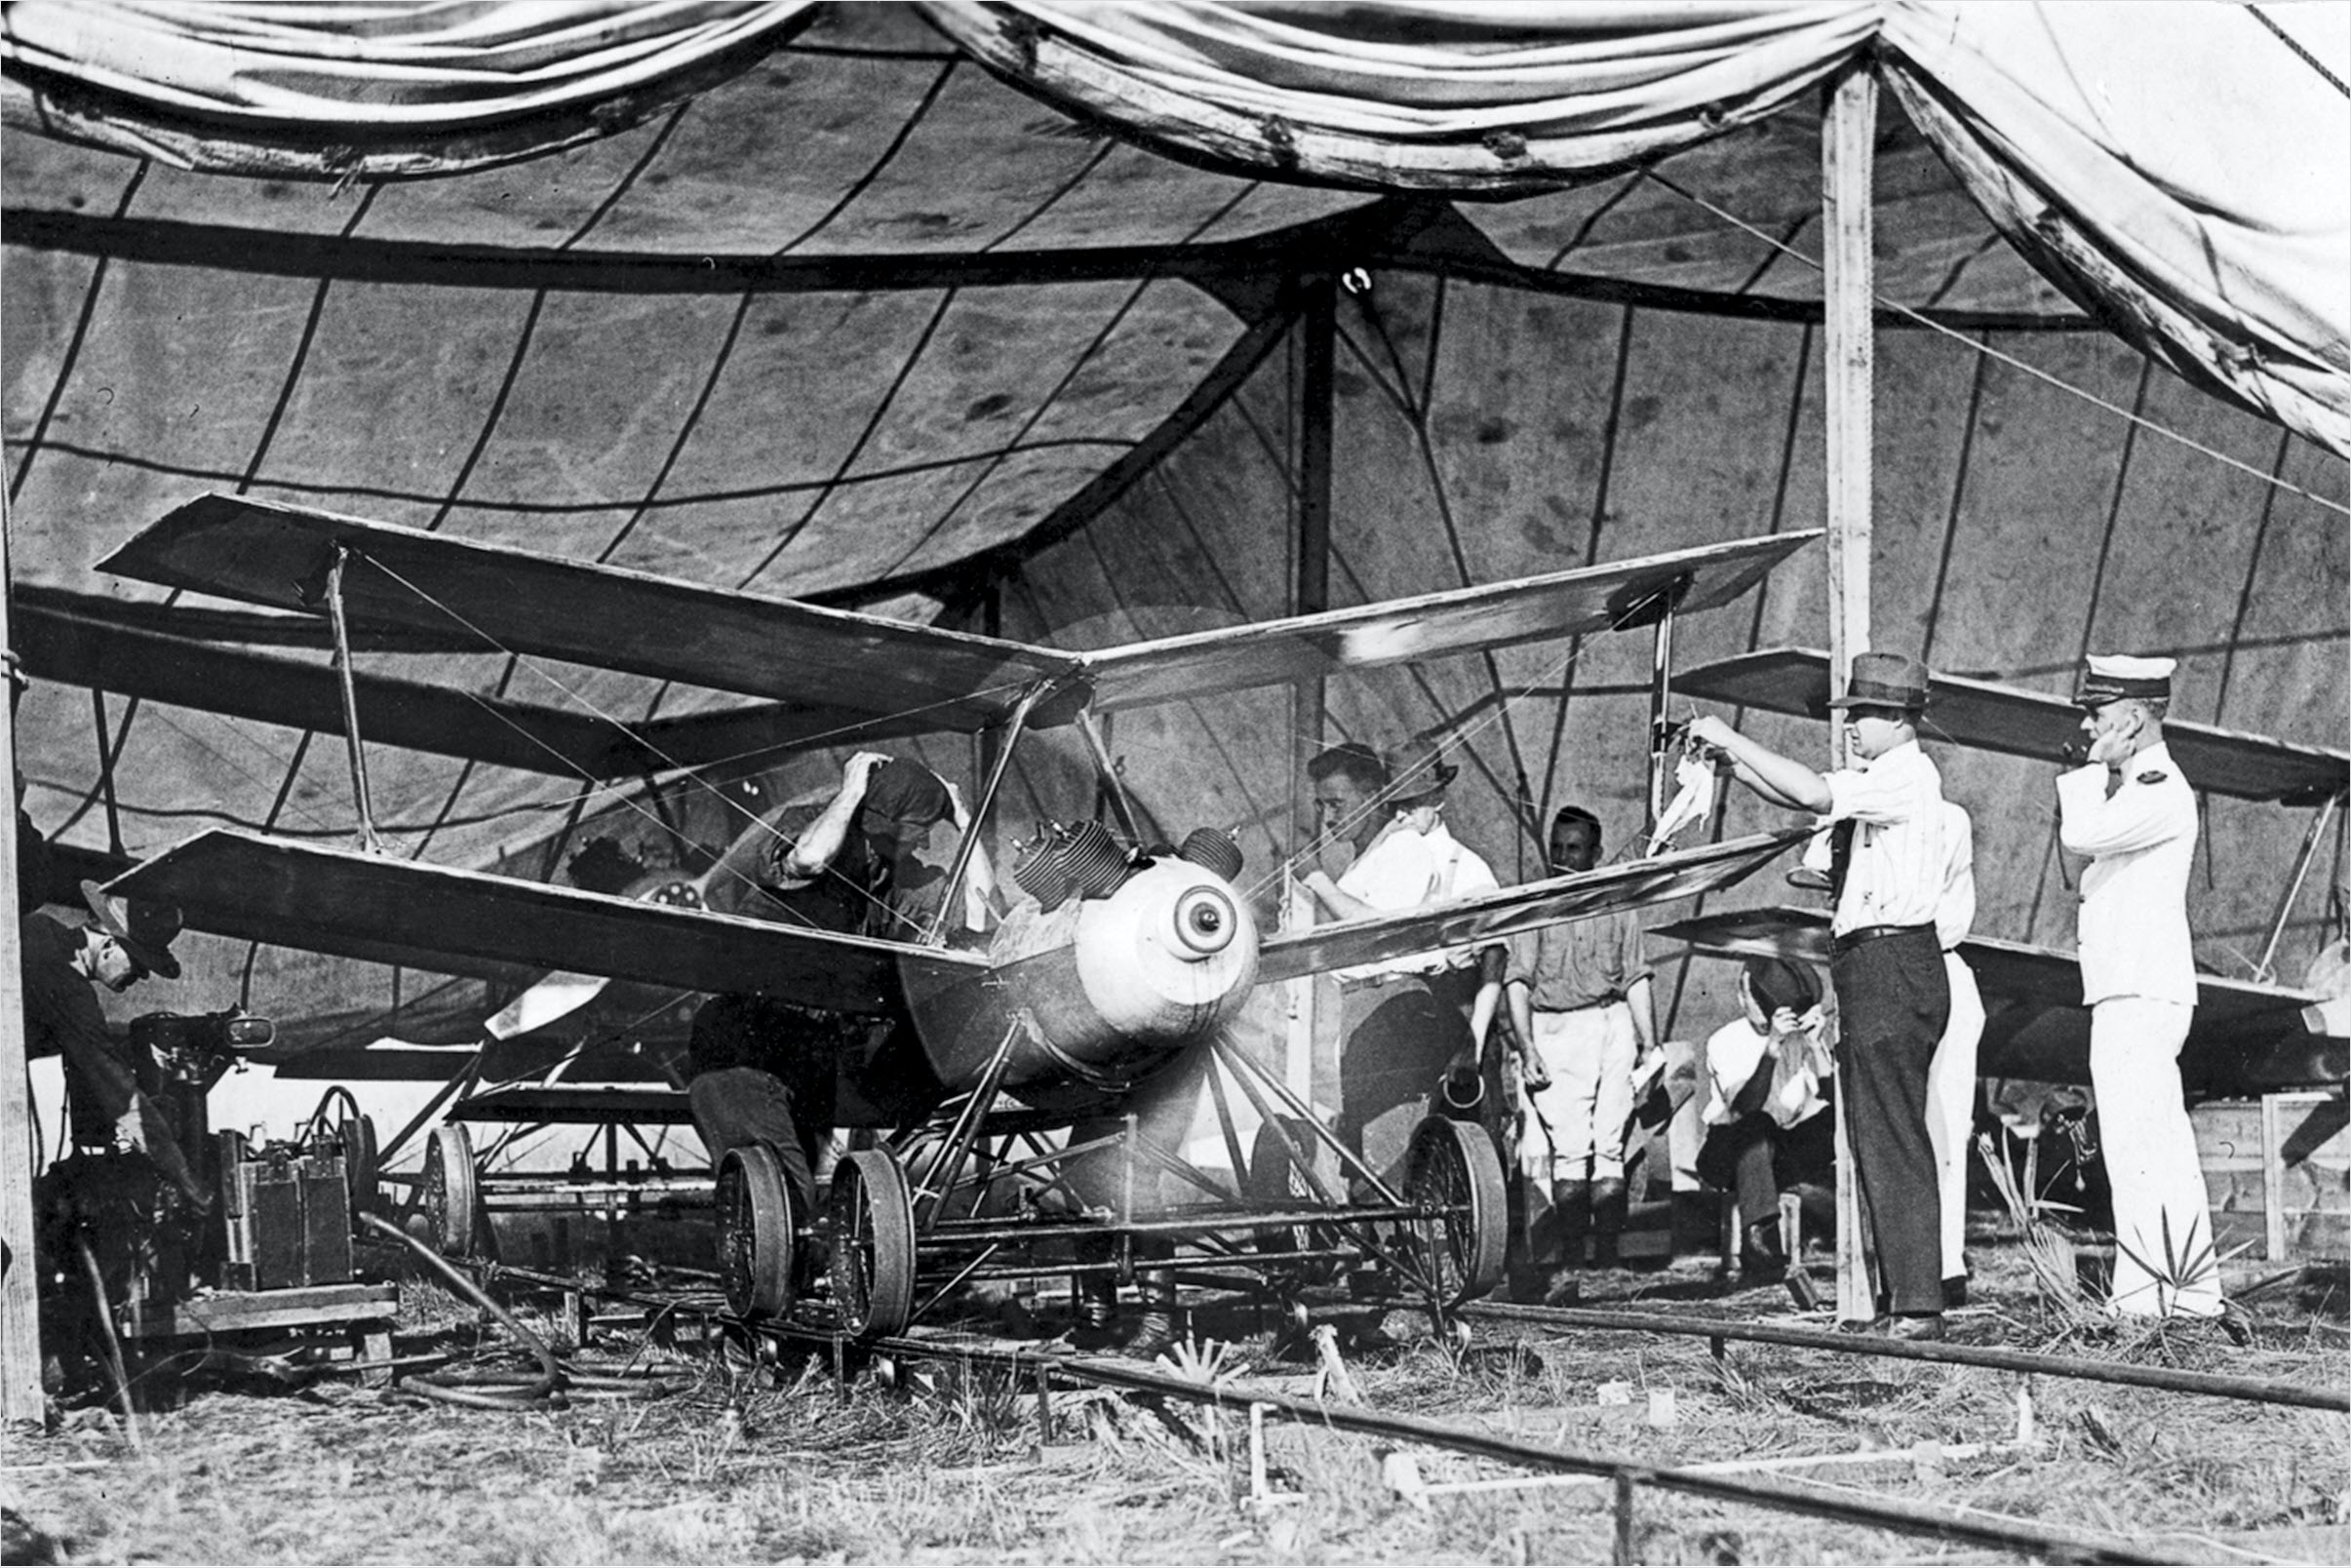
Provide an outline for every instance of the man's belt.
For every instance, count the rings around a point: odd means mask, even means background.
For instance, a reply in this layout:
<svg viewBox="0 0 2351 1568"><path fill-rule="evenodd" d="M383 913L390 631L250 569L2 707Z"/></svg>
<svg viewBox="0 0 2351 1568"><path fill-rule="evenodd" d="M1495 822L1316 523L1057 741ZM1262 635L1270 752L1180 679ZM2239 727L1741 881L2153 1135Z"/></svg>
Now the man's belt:
<svg viewBox="0 0 2351 1568"><path fill-rule="evenodd" d="M1834 936L1831 943L1833 953L1844 953L1869 941L1892 937L1922 933L1933 936L1937 928L1930 922L1913 924L1884 924L1860 927Z"/></svg>

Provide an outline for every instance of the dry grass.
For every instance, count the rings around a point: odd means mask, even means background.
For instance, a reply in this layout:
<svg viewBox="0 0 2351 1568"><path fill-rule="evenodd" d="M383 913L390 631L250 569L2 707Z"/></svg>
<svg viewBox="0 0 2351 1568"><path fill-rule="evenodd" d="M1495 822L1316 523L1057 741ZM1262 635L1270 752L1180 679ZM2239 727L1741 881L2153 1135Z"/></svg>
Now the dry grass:
<svg viewBox="0 0 2351 1568"><path fill-rule="evenodd" d="M1245 1423L1100 1394L1057 1393L1058 1440L1039 1454L1033 1398L997 1373L951 1363L910 1370L893 1388L871 1369L845 1389L814 1362L745 1363L696 1352L673 1362L688 1385L676 1396L505 1415L449 1410L397 1394L324 1384L296 1395L210 1392L147 1419L145 1453L131 1455L99 1412L8 1442L8 1560L280 1562L1606 1562L1614 1533L1602 1489L1552 1487L1435 1495L1418 1509L1391 1488L1372 1441L1290 1425L1268 1429L1272 1484L1295 1500L1252 1507ZM1484 1419L1527 1437L1665 1465L1884 1448L1890 1463L1822 1472L1818 1484L2136 1537L2182 1560L2244 1560L2251 1533L2343 1525L2351 1422L2323 1414L2044 1378L2031 1390L2043 1447L1915 1467L1914 1444L1996 1443L2015 1435L2019 1379L2005 1374L1737 1345L1717 1363L1702 1340L1581 1334L1458 1354L1430 1342L1348 1355L1367 1399L1383 1410ZM1991 1554L1660 1493L1642 1494L1641 1556L1659 1562L1980 1561ZM2090 1353L2338 1385L2351 1368L2338 1329L2276 1304L2247 1349L2206 1331L2150 1333L2087 1345ZM1986 1305L1958 1319L1962 1337L2027 1348L2085 1349L2076 1326L2044 1307L2018 1248L1979 1248ZM485 1337L459 1304L416 1292L444 1344ZM1506 1473L1499 1466L1422 1450L1422 1478L1436 1484ZM1616 1295L1659 1297L1679 1275L1614 1275ZM659 1355L617 1335L596 1347L600 1362ZM1674 1391L1673 1424L1649 1425L1646 1390ZM1262 1342L1241 1351L1264 1371L1309 1371L1311 1363L1270 1364ZM1602 1383L1631 1384L1631 1404L1600 1405ZM1781 1305L1759 1291L1721 1304L1751 1313Z"/></svg>

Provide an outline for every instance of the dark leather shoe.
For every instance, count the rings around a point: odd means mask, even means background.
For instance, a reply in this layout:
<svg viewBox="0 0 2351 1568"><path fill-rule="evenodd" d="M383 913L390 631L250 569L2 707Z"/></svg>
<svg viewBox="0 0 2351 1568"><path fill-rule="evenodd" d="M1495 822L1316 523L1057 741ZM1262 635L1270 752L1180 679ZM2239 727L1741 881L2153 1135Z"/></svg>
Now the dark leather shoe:
<svg viewBox="0 0 2351 1568"><path fill-rule="evenodd" d="M1889 1318L1885 1332L1888 1338L1900 1341L1940 1341L1945 1338L1945 1325L1940 1313L1913 1315L1900 1315Z"/></svg>
<svg viewBox="0 0 2351 1568"><path fill-rule="evenodd" d="M1968 1276L1963 1274L1942 1278L1941 1285L1943 1307L1946 1311L1959 1309L1969 1305Z"/></svg>

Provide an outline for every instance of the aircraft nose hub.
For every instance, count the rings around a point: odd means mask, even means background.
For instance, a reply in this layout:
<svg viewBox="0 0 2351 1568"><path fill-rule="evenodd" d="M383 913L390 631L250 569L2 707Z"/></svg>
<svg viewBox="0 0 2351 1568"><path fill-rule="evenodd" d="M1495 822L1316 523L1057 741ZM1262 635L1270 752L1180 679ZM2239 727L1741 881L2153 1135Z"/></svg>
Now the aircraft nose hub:
<svg viewBox="0 0 2351 1568"><path fill-rule="evenodd" d="M1203 958L1219 953L1231 945L1238 924L1232 901L1222 890L1207 886L1194 886L1177 900L1173 913L1173 925L1179 953Z"/></svg>

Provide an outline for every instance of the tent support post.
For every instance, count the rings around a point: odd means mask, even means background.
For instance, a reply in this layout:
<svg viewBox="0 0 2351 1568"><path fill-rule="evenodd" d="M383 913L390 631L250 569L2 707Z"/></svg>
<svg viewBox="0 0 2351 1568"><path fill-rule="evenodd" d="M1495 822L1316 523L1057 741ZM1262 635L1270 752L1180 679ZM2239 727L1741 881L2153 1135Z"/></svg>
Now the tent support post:
<svg viewBox="0 0 2351 1568"><path fill-rule="evenodd" d="M0 1002L0 1241L7 1261L0 1268L0 1420L39 1422L44 1411L31 1189L35 1160L26 1068L26 1030L21 986L12 983L21 970L21 942L17 919L0 919L0 974L12 978ZM19 879L13 781L16 777L15 694L13 688L0 715L0 777L12 781L10 825L0 837L0 897L9 909L18 907ZM6 495L0 492L0 647L9 646L8 608L13 584L8 554L9 513Z"/></svg>
<svg viewBox="0 0 2351 1568"><path fill-rule="evenodd" d="M333 666L338 682L347 741L347 753L360 827L361 847L371 853L380 853L382 847L373 824L363 739L359 720L343 592L344 575L351 552L338 543L326 579L326 596L333 646Z"/></svg>
<svg viewBox="0 0 2351 1568"><path fill-rule="evenodd" d="M1870 568L1872 535L1873 253L1872 175L1878 82L1866 60L1849 67L1828 91L1822 135L1824 248L1823 318L1829 630L1832 691L1842 694L1852 657L1870 647ZM1837 1096L1837 1310L1840 1319L1861 1322L1875 1314L1846 1120L1847 1095ZM1832 726L1832 753L1839 766L1848 762L1842 726Z"/></svg>
<svg viewBox="0 0 2351 1568"><path fill-rule="evenodd" d="M1300 371L1293 417L1297 434L1297 531L1293 613L1311 615L1330 608L1329 568L1335 385L1336 279L1328 273L1294 273L1291 288L1300 297L1298 315ZM1295 686L1292 780L1295 843L1312 844L1321 830L1306 765L1322 746L1327 717L1325 680L1317 675ZM1291 982L1285 1081L1301 1101L1311 1101L1316 1032L1314 979L1310 976ZM1285 921L1311 921L1313 901L1284 872Z"/></svg>

